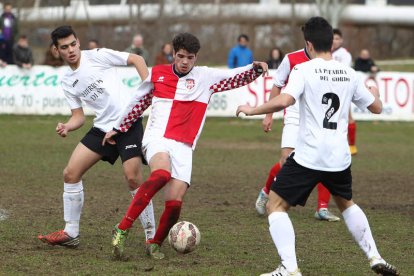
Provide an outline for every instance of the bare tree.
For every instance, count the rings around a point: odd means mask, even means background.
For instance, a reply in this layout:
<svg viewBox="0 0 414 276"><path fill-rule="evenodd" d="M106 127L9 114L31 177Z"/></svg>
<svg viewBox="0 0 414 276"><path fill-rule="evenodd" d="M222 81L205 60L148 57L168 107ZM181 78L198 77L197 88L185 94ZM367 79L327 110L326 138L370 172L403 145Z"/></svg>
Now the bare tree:
<svg viewBox="0 0 414 276"><path fill-rule="evenodd" d="M350 0L316 0L316 4L319 14L330 22L333 28L338 28L341 17L341 16L349 1Z"/></svg>

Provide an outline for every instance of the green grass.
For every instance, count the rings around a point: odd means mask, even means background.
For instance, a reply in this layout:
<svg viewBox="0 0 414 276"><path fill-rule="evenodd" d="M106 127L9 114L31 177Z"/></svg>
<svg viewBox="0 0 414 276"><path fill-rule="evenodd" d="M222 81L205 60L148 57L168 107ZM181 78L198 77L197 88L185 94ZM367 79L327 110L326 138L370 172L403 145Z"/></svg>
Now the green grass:
<svg viewBox="0 0 414 276"><path fill-rule="evenodd" d="M81 246L75 250L47 246L36 239L37 234L61 229L63 225L62 194L63 187L62 172L73 148L87 130L87 126L63 139L57 136L54 130L57 122L67 118L51 116L4 116L0 117L0 127L3 133L0 146L0 208L9 210L9 219L0 222L0 275L255 275L273 270L279 264L279 258L268 231L267 219L256 215L254 204L257 194L265 179L270 168L279 157L281 122L275 120L272 134L264 134L261 130L260 121L254 120L207 118L205 129L194 154L192 185L185 198L181 218L195 223L201 231L201 243L195 252L185 255L177 254L165 243L162 249L168 258L161 261L152 261L145 256L143 242L144 236L138 221L129 235L126 250L128 257L126 261L115 261L110 258L111 229L124 215L130 200L119 162L112 166L101 161L84 176L85 200L81 223ZM366 212L380 252L389 262L399 267L403 275L414 275L413 253L414 221L414 174L412 156L414 149L414 124L395 122L358 122L357 142L359 153L353 160L354 199ZM297 238L296 242L299 265L304 275L373 275L363 254L351 237L343 223L323 223L312 218L316 202L316 193L312 193L305 208L293 208L290 212ZM162 194L155 197L155 206L157 221L163 208ZM338 210L332 205L332 211L338 214ZM91 125L91 117L86 124Z"/></svg>

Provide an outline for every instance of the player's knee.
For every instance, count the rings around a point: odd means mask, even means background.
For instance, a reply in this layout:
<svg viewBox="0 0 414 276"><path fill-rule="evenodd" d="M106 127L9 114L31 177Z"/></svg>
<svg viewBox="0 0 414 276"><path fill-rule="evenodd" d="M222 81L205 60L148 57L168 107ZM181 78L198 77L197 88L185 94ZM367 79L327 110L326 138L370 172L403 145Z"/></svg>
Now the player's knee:
<svg viewBox="0 0 414 276"><path fill-rule="evenodd" d="M66 183L76 183L80 181L81 177L81 175L80 175L72 169L68 167L66 167L63 172L63 176L65 184Z"/></svg>
<svg viewBox="0 0 414 276"><path fill-rule="evenodd" d="M136 175L125 175L125 178L127 182L130 189L133 190L134 190L139 187L142 182L142 175L141 177Z"/></svg>

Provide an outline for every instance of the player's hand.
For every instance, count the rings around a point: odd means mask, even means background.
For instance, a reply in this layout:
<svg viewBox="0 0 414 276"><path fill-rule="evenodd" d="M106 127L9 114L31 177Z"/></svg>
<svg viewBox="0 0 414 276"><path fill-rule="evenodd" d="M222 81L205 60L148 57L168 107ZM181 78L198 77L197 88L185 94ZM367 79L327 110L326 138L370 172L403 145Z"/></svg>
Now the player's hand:
<svg viewBox="0 0 414 276"><path fill-rule="evenodd" d="M263 71L262 74L263 77L270 75L268 73L268 67L267 63L264 62L254 61L253 64L254 67L261 67Z"/></svg>
<svg viewBox="0 0 414 276"><path fill-rule="evenodd" d="M60 136L62 137L66 137L68 133L68 131L67 126L63 123L59 122L57 125L56 129L56 133Z"/></svg>
<svg viewBox="0 0 414 276"><path fill-rule="evenodd" d="M112 131L107 132L103 139L102 144L103 147L105 144L106 143L110 143L108 144L115 145L116 143L114 139L113 141L113 137L118 134L115 130L110 130Z"/></svg>
<svg viewBox="0 0 414 276"><path fill-rule="evenodd" d="M266 114L265 118L262 121L262 127L264 131L265 133L266 131L266 133L271 131L272 124L273 122L273 118L272 114Z"/></svg>
<svg viewBox="0 0 414 276"><path fill-rule="evenodd" d="M236 112L236 116L239 116L240 113L243 113L248 116L251 115L253 108L248 105L241 105L239 106L238 107Z"/></svg>

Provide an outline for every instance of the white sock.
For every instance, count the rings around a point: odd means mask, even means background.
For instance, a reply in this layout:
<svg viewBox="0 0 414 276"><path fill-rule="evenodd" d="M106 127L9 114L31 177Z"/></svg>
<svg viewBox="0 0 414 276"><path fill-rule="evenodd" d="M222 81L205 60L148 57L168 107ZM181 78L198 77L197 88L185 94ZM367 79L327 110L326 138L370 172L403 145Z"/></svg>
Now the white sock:
<svg viewBox="0 0 414 276"><path fill-rule="evenodd" d="M343 217L346 224L354 239L370 260L372 257L381 258L372 235L370 227L366 216L362 210L358 205L354 204L342 212Z"/></svg>
<svg viewBox="0 0 414 276"><path fill-rule="evenodd" d="M64 219L66 223L64 231L70 236L74 238L79 235L79 222L84 200L84 195L83 190L82 179L80 182L71 184L69 183L64 183L63 204L64 202Z"/></svg>
<svg viewBox="0 0 414 276"><path fill-rule="evenodd" d="M145 236L147 241L154 238L156 229L156 228L153 205L152 200L151 200L147 206L142 212L139 216L139 219L141 223L144 230ZM137 190L130 191L130 192L133 198L137 192L139 188L135 189Z"/></svg>
<svg viewBox="0 0 414 276"><path fill-rule="evenodd" d="M298 269L295 250L295 235L293 226L289 217L286 212L273 212L268 216L269 224L269 230L275 245L278 251L282 263L289 272L293 272Z"/></svg>

